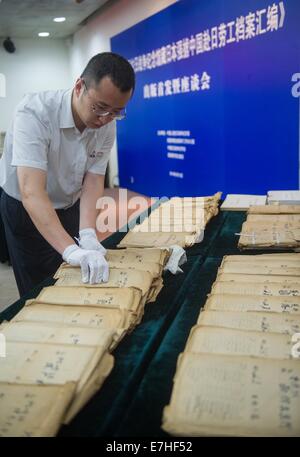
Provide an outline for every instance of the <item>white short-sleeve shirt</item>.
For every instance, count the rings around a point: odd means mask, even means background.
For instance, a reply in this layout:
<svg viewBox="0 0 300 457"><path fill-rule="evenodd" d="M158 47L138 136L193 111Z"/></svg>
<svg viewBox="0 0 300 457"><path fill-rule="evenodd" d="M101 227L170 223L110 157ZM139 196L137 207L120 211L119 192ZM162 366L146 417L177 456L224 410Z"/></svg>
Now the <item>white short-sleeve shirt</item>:
<svg viewBox="0 0 300 457"><path fill-rule="evenodd" d="M81 134L75 126L71 106L72 90L66 91L50 91L28 94L17 107L12 125L7 132L5 139L3 155L0 162L0 185L8 195L21 201L21 197L17 177L17 166L23 166L37 168L47 172L47 191L54 208L67 208L73 205L79 198L85 173L88 171L97 174L104 175L115 138L116 122L111 122L98 129L85 129Z"/></svg>

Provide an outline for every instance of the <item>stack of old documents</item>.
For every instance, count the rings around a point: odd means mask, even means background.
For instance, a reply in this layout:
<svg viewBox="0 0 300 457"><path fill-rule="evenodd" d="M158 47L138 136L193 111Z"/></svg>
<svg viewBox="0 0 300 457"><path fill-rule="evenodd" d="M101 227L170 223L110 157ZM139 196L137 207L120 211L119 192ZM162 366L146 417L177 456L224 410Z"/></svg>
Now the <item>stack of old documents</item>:
<svg viewBox="0 0 300 457"><path fill-rule="evenodd" d="M189 436L217 435L222 436L300 436L300 283L299 254L273 254L253 256L228 256L224 258L210 295L196 325L191 331L184 353L179 356L170 404L164 410L163 429L171 434Z"/></svg>
<svg viewBox="0 0 300 457"><path fill-rule="evenodd" d="M123 239L120 243L118 247L166 247L176 245L183 247L189 247L198 242L202 241L205 227L212 217L218 214L218 205L221 197L221 193L216 193L215 195L207 197L186 197L182 198L176 197L164 202L157 208L151 212L150 216L143 221L140 225L136 225Z"/></svg>
<svg viewBox="0 0 300 457"><path fill-rule="evenodd" d="M221 211L244 211L248 210L250 206L257 205L265 205L267 198L265 195L258 195L238 194L227 194L225 199L221 206Z"/></svg>
<svg viewBox="0 0 300 457"><path fill-rule="evenodd" d="M161 275L169 254L167 250L157 249L108 250L106 257L110 265L110 277L107 283L91 285L81 283L81 269L63 264L56 273L57 282L54 286L44 288L36 299L27 301L25 306L10 322L1 324L0 331L6 342L6 357L0 359L0 436L51 436L55 434L62 423L68 423L101 386L113 367L113 357L110 353L126 332L131 331L140 321L143 315L145 303L155 300L163 285Z"/></svg>
<svg viewBox="0 0 300 457"><path fill-rule="evenodd" d="M300 248L300 205L269 205L264 206L250 207L248 213L246 222L244 222L240 236L238 245L240 249L269 249L284 250Z"/></svg>
<svg viewBox="0 0 300 457"><path fill-rule="evenodd" d="M268 191L268 203L269 205L276 204L300 205L300 190L285 190L283 191Z"/></svg>

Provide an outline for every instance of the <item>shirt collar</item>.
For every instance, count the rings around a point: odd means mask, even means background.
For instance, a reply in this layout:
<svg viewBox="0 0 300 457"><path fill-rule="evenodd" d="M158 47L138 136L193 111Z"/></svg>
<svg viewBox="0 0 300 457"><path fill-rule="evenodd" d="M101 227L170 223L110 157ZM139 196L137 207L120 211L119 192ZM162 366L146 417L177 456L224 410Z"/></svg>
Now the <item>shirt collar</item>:
<svg viewBox="0 0 300 457"><path fill-rule="evenodd" d="M65 91L62 98L62 100L60 112L60 128L74 128L75 126L71 105L72 97L72 89Z"/></svg>

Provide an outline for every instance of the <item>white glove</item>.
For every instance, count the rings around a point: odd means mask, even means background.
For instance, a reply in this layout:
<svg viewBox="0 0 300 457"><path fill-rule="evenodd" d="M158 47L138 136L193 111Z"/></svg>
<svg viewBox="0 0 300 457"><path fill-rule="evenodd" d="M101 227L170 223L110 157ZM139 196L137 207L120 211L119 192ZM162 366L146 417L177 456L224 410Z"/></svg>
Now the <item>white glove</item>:
<svg viewBox="0 0 300 457"><path fill-rule="evenodd" d="M187 263L187 258L185 250L181 247L177 245L173 245L168 248L169 252L172 251L169 259L165 267L164 268L165 272L167 270L171 272L173 274L179 273L183 273L183 271L180 267L180 265L183 265L186 261Z"/></svg>
<svg viewBox="0 0 300 457"><path fill-rule="evenodd" d="M91 250L99 251L103 256L105 256L107 251L106 250L98 240L97 237L95 229L91 228L87 228L79 231L79 238L77 241L79 242L79 246L84 249Z"/></svg>
<svg viewBox="0 0 300 457"><path fill-rule="evenodd" d="M62 254L63 260L73 266L80 266L82 275L82 283L88 283L93 284L103 282L107 282L109 277L109 268L108 264L103 255L99 251L83 249L74 244L67 247Z"/></svg>

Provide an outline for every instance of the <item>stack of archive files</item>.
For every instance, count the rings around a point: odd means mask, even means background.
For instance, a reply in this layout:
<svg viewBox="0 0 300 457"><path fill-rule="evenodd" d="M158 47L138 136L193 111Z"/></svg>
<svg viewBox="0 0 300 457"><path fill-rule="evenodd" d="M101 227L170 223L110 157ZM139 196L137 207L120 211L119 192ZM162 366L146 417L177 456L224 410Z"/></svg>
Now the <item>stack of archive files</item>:
<svg viewBox="0 0 300 457"><path fill-rule="evenodd" d="M265 205L268 198L264 195L232 194L227 194L225 199L221 206L221 211L244 211L248 210L250 206L257 205Z"/></svg>
<svg viewBox="0 0 300 457"><path fill-rule="evenodd" d="M218 209L221 193L219 192L212 196L206 197L175 197L162 203L159 207L153 210L148 218L128 232L118 246L123 247L169 247L175 245L180 246L183 248L189 247L202 240L205 227L212 217L218 215Z"/></svg>
<svg viewBox="0 0 300 457"><path fill-rule="evenodd" d="M200 313L196 326L192 328L184 352L179 356L170 404L164 409L162 428L170 434L188 436L300 436L300 280L299 263L300 259L298 254L271 254L254 256L228 256L224 258L216 280L204 308Z"/></svg>
<svg viewBox="0 0 300 457"><path fill-rule="evenodd" d="M266 205L264 206L250 207L248 211L246 221L243 223L238 245L241 250L252 249L260 249L285 250L294 249L296 252L300 247L300 205Z"/></svg>
<svg viewBox="0 0 300 457"><path fill-rule="evenodd" d="M287 190L283 191L268 191L268 205L279 204L296 205L300 205L300 190Z"/></svg>
<svg viewBox="0 0 300 457"><path fill-rule="evenodd" d="M131 331L142 319L145 304L155 300L163 285L161 275L169 255L167 250L157 249L126 249L107 251L107 259L110 264L110 276L108 282L95 285L82 284L80 268L62 264L54 276L57 280L54 286L44 288L34 300L27 301L24 308L9 322L2 323L0 331L6 340L6 357L0 359L0 436L54 436L63 422L67 424L99 389L113 368L114 360L111 352L127 332Z"/></svg>

